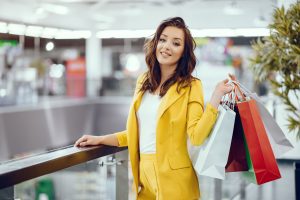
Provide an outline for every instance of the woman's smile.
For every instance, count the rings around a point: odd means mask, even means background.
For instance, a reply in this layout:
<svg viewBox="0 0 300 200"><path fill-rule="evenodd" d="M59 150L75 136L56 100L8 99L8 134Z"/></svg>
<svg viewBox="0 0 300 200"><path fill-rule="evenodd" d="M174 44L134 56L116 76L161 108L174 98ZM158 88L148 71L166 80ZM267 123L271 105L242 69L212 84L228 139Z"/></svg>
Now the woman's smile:
<svg viewBox="0 0 300 200"><path fill-rule="evenodd" d="M171 56L171 54L164 51L162 51L161 54L164 58L167 58Z"/></svg>

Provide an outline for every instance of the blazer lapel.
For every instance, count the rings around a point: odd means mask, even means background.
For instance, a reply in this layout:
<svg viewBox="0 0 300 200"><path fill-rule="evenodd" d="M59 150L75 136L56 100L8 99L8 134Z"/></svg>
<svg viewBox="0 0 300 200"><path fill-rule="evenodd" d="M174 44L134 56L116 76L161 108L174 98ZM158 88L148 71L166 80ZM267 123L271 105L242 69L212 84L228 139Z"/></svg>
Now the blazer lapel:
<svg viewBox="0 0 300 200"><path fill-rule="evenodd" d="M135 96L133 100L133 104L135 111L137 111L141 103L142 98L143 96L143 92L138 92Z"/></svg>
<svg viewBox="0 0 300 200"><path fill-rule="evenodd" d="M131 163L133 171L132 170L135 184L135 188L137 192L138 191L139 177L139 152L138 154L139 148L139 140L138 125L138 121L136 113L141 103L142 98L143 94L142 92L138 92L134 97L132 106L131 107L129 115L129 120L127 126L129 132L128 133L128 147L130 158Z"/></svg>
<svg viewBox="0 0 300 200"><path fill-rule="evenodd" d="M186 88L182 88L178 94L177 89L177 87L178 83L177 83L173 85L169 88L169 89L165 95L162 99L162 101L159 107L158 114L158 119L160 119L160 118L164 113L172 104L176 102L176 100L180 98L186 91Z"/></svg>

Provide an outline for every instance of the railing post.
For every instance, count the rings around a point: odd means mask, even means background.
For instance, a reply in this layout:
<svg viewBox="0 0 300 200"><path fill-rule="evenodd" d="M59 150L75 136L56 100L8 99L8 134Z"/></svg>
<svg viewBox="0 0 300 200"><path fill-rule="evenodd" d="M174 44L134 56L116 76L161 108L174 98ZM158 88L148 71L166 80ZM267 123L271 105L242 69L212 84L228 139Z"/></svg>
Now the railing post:
<svg viewBox="0 0 300 200"><path fill-rule="evenodd" d="M124 150L115 154L116 156L117 165L116 166L116 200L128 200L129 191L128 182L128 150Z"/></svg>
<svg viewBox="0 0 300 200"><path fill-rule="evenodd" d="M14 188L13 186L11 187L5 188L0 190L0 199L3 200L14 200Z"/></svg>
<svg viewBox="0 0 300 200"><path fill-rule="evenodd" d="M295 169L295 192L296 200L300 200L300 189L299 191L300 185L300 162L296 162L294 163Z"/></svg>

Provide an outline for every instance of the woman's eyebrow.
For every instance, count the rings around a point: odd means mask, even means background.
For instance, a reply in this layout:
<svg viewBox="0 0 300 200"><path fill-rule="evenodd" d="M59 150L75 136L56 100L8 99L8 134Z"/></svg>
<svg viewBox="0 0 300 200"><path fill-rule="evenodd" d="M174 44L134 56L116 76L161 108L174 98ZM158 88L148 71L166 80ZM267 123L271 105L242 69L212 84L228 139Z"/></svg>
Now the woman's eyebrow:
<svg viewBox="0 0 300 200"><path fill-rule="evenodd" d="M173 39L182 41L182 39L180 38L175 38ZM163 34L161 34L161 36L168 37L167 35Z"/></svg>
<svg viewBox="0 0 300 200"><path fill-rule="evenodd" d="M173 39L182 41L182 39L180 38L175 38Z"/></svg>

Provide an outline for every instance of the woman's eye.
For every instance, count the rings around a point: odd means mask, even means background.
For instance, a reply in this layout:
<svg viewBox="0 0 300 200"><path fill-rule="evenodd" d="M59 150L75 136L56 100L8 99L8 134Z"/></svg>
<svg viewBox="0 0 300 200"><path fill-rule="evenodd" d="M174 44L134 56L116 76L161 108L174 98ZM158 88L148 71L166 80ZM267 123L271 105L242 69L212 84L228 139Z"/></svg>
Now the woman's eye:
<svg viewBox="0 0 300 200"><path fill-rule="evenodd" d="M160 38L159 41L161 42L165 42L166 40L162 38Z"/></svg>
<svg viewBox="0 0 300 200"><path fill-rule="evenodd" d="M180 43L176 42L172 44L176 45L174 46L180 46Z"/></svg>

